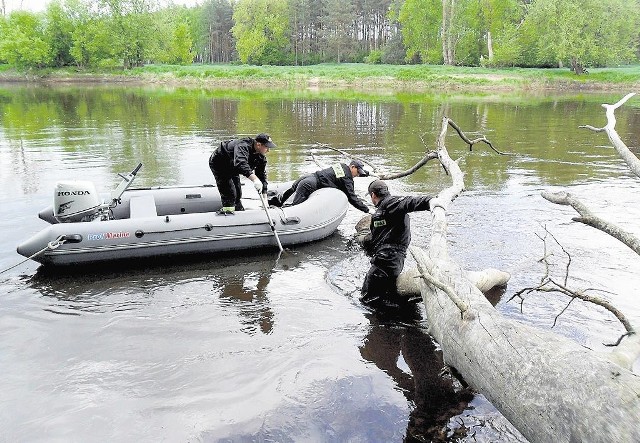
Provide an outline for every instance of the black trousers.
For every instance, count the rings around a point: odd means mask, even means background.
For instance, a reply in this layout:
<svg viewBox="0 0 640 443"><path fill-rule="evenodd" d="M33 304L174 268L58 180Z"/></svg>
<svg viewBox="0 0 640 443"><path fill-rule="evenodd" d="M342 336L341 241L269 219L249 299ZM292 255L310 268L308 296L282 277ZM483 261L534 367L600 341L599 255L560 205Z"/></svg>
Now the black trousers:
<svg viewBox="0 0 640 443"><path fill-rule="evenodd" d="M319 188L318 185L318 181L315 175L312 174L301 179L297 184L295 192L294 199L292 204L295 205L299 204L307 200L310 195Z"/></svg>
<svg viewBox="0 0 640 443"><path fill-rule="evenodd" d="M401 301L397 292L396 281L403 268L406 255L406 251L398 248L390 247L376 252L371 260L371 266L365 277L361 291L361 296L360 300L365 304L374 305L389 303L396 304Z"/></svg>
<svg viewBox="0 0 640 443"><path fill-rule="evenodd" d="M231 175L223 173L218 170L210 163L210 167L215 179L217 187L220 193L223 207L233 207L237 210L245 210L241 202L242 192L240 178L238 175Z"/></svg>

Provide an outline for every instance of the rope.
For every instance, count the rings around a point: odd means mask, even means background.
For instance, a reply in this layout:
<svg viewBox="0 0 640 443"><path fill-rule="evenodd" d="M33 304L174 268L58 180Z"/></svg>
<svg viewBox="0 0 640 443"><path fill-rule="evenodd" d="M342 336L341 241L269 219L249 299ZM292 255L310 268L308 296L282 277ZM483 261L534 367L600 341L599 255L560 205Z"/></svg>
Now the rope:
<svg viewBox="0 0 640 443"><path fill-rule="evenodd" d="M44 248L28 257L22 261L4 270L0 271L0 275L1 274L8 271L45 252L48 250L53 250L57 248L65 242L65 236L61 235L56 239L48 243L48 245Z"/></svg>

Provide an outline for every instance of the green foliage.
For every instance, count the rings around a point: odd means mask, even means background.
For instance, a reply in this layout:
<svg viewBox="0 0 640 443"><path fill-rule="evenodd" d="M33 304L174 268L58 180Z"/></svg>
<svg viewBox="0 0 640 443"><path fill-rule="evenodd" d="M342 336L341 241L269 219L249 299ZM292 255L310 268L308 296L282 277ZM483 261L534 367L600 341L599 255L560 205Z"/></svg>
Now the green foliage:
<svg viewBox="0 0 640 443"><path fill-rule="evenodd" d="M580 74L583 67L632 61L637 43L638 34L637 30L640 14L637 0L566 0L559 2L552 0L535 0L523 26L523 35L532 48L525 62L532 65L559 65L570 64L573 70Z"/></svg>
<svg viewBox="0 0 640 443"><path fill-rule="evenodd" d="M442 9L441 2L436 2L429 0L405 0L398 14L398 21L401 25L402 38L406 51L406 57L408 60L417 59L425 63L442 63L442 48L440 36L440 27L442 15Z"/></svg>
<svg viewBox="0 0 640 443"><path fill-rule="evenodd" d="M235 46L235 42L231 30L233 26L233 7L229 0L208 0L199 8L195 18L194 33L196 53L200 55L200 61L209 63L224 62L229 62L236 59Z"/></svg>
<svg viewBox="0 0 640 443"><path fill-rule="evenodd" d="M390 38L387 42L382 48L381 63L388 64L403 64L405 61L405 52L404 47L402 43L402 37L400 33L396 33L393 37Z"/></svg>
<svg viewBox="0 0 640 443"><path fill-rule="evenodd" d="M516 27L505 27L494 41L494 53L492 59L486 58L481 58L481 65L489 67L505 67L521 65L523 49L521 45L522 41L519 37Z"/></svg>
<svg viewBox="0 0 640 443"><path fill-rule="evenodd" d="M3 26L2 33L0 37L0 58L15 66L23 69L28 68L41 68L49 65L52 60L52 54L50 45L45 35L41 21L37 15L29 12L17 11L11 14Z"/></svg>
<svg viewBox="0 0 640 443"><path fill-rule="evenodd" d="M21 68L63 67L73 65L83 68L119 65L129 69L149 63L187 64L192 63L246 63L260 65L309 65L323 62L385 64L417 63L496 67L569 67L579 74L582 69L636 62L640 53L640 0L216 0L208 0L192 8L171 5L158 10L159 0L51 0L43 14L19 12L0 18L0 60Z"/></svg>
<svg viewBox="0 0 640 443"><path fill-rule="evenodd" d="M147 52L147 59L155 63L186 64L192 63L194 59L191 22L198 20L189 10L183 7L170 7L152 14L153 18L153 26L154 38L150 40Z"/></svg>
<svg viewBox="0 0 640 443"><path fill-rule="evenodd" d="M356 10L353 2L345 2L342 0L327 0L327 11L322 20L322 30L323 40L325 44L325 60L332 62L354 62L358 57L358 50L354 36L355 31L352 25L356 20Z"/></svg>
<svg viewBox="0 0 640 443"><path fill-rule="evenodd" d="M54 65L59 67L71 64L73 61L70 51L72 44L72 36L75 23L68 10L65 9L59 0L54 0L48 5L45 15L45 36L51 47L51 56Z"/></svg>
<svg viewBox="0 0 640 443"><path fill-rule="evenodd" d="M79 67L87 67L103 65L103 60L109 60L109 65L112 64L112 59L117 58L111 35L111 27L108 20L102 19L94 19L85 21L77 25L72 35L73 43L70 52Z"/></svg>
<svg viewBox="0 0 640 443"><path fill-rule="evenodd" d="M369 53L369 55L365 58L365 62L369 64L381 64L382 62L382 57L383 53L382 50L374 50Z"/></svg>
<svg viewBox="0 0 640 443"><path fill-rule="evenodd" d="M171 54L172 56L172 63L177 64L190 64L193 60L193 54L191 50L192 42L189 28L186 23L181 23L176 26L173 37Z"/></svg>
<svg viewBox="0 0 640 443"><path fill-rule="evenodd" d="M286 0L239 0L236 4L233 15L234 23L232 31L236 41L236 46L239 58L243 63L258 64L282 64L286 58L285 54L288 46L289 25Z"/></svg>

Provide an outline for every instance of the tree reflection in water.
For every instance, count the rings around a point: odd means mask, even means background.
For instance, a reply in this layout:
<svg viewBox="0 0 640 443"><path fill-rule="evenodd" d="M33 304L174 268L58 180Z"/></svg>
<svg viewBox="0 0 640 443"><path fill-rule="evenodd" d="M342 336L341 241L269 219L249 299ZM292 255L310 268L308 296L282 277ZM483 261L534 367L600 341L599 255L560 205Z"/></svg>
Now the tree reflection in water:
<svg viewBox="0 0 640 443"><path fill-rule="evenodd" d="M409 418L404 442L427 442L450 441L453 436L448 434L457 433L456 437L464 437L467 429L463 426L454 431L447 428L449 419L461 413L473 398L473 394L470 390L460 387L452 377L443 374L445 368L441 351L437 350L432 338L427 334L422 323L419 305L373 312L367 314L371 327L360 349L361 356L371 362L391 376L413 407ZM399 365L402 358L411 372L405 372Z"/></svg>

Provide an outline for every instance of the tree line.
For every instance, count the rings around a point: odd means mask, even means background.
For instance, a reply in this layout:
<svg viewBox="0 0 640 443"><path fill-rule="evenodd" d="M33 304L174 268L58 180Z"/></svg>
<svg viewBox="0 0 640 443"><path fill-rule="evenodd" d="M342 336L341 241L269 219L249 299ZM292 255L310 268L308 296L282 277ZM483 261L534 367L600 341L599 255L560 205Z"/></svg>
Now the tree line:
<svg viewBox="0 0 640 443"><path fill-rule="evenodd" d="M0 61L21 68L38 68L72 66L83 68L120 66L130 68L152 63L161 64L221 63L234 62L259 65L304 65L332 62L411 64L422 63L467 66L520 67L567 67L581 75L587 68L638 62L640 58L640 0L207 0L196 7L160 6L157 0L53 0L42 13L15 11L8 15L0 8Z"/></svg>

